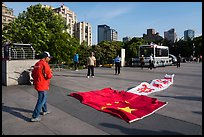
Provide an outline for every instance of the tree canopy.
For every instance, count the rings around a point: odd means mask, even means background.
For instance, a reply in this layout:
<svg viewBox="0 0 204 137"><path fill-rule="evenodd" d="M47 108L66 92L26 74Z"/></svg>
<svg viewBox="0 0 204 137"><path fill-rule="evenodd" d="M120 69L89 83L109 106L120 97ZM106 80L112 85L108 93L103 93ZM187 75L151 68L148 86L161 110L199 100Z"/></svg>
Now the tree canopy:
<svg viewBox="0 0 204 137"><path fill-rule="evenodd" d="M18 15L14 22L11 23L3 29L2 33L3 37L2 38L2 42L11 41L14 43L27 43L32 44L38 55L44 51L46 51L51 52L49 53L55 57L52 61L57 63L64 62L70 63L72 56L79 46L79 43L75 37L71 37L67 30L69 27L66 23L65 19L59 14L57 14L51 9L46 7L42 7L41 3L27 8L27 11L24 11Z"/></svg>

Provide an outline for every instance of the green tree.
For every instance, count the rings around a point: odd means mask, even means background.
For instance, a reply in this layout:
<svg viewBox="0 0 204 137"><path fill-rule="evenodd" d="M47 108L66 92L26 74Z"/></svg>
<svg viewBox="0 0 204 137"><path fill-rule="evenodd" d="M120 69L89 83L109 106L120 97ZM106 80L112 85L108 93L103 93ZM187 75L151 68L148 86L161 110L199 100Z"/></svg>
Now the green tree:
<svg viewBox="0 0 204 137"><path fill-rule="evenodd" d="M59 63L64 62L70 63L73 55L75 53L73 53L79 45L79 43L76 39L71 37L66 30L70 28L69 27L66 23L65 19L59 14L57 14L51 9L46 7L42 7L41 3L27 8L27 11L24 11L18 15L14 22L11 23L6 27L2 30L2 42L10 41L14 43L31 43L36 51L37 55L38 54L44 51L47 51L54 56L54 59L50 61Z"/></svg>
<svg viewBox="0 0 204 137"><path fill-rule="evenodd" d="M97 46L98 51L100 51L100 55L99 53L96 53L96 57L101 59L99 61L101 65L105 64L111 64L113 59L118 55L116 54L120 54L120 51L122 47L122 42L118 41L104 41L100 43Z"/></svg>
<svg viewBox="0 0 204 137"><path fill-rule="evenodd" d="M123 44L125 45L123 47L125 48L126 56L125 54L126 60L126 62L129 64L131 64L132 57L133 58L139 57L139 46L142 45L146 44L148 42L146 41L142 38L139 38L135 37L133 38L129 41Z"/></svg>
<svg viewBox="0 0 204 137"><path fill-rule="evenodd" d="M203 52L202 45L202 36L197 36L199 37L195 37L193 40L193 42L195 46L195 56L203 55L202 54L202 50Z"/></svg>
<svg viewBox="0 0 204 137"><path fill-rule="evenodd" d="M79 55L79 65L82 66L86 66L87 64L87 59L91 51L91 47L88 46L86 42L82 42L77 51Z"/></svg>

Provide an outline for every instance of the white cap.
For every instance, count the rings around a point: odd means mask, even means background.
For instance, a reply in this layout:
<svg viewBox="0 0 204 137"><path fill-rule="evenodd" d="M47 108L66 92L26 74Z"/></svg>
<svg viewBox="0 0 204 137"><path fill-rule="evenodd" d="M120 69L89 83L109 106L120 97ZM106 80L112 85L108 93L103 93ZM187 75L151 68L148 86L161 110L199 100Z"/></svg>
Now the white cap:
<svg viewBox="0 0 204 137"><path fill-rule="evenodd" d="M51 56L50 57L50 53L46 51L44 53L44 57L54 58Z"/></svg>

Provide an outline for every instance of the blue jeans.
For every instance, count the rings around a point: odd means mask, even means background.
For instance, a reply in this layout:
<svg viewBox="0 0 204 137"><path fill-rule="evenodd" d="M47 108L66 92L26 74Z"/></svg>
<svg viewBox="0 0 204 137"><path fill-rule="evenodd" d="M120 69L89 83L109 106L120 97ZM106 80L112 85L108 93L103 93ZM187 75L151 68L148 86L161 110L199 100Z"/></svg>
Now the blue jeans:
<svg viewBox="0 0 204 137"><path fill-rule="evenodd" d="M36 118L39 117L41 110L41 108L43 112L47 112L47 107L46 103L47 97L47 91L38 91L38 98L37 103L33 112L32 117L32 118Z"/></svg>

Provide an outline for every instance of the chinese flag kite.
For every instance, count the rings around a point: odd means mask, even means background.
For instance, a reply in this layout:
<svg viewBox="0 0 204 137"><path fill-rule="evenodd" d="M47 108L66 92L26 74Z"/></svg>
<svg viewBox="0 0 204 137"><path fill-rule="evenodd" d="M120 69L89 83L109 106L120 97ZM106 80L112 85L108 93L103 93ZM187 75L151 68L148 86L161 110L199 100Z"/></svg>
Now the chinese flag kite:
<svg viewBox="0 0 204 137"><path fill-rule="evenodd" d="M68 95L71 96L77 99L82 103L92 107L96 109L97 110L101 111L115 115L129 123L130 123L143 118L153 113L167 104L167 102L158 101L156 98L152 98L147 96L134 94L134 93L123 91L125 90L120 91L114 90L110 88L105 88L101 90L96 90L85 92L73 92Z"/></svg>

